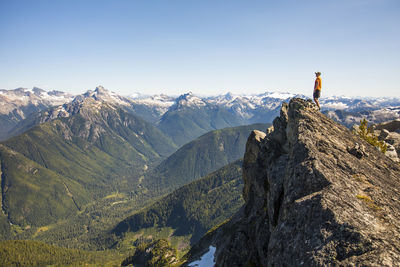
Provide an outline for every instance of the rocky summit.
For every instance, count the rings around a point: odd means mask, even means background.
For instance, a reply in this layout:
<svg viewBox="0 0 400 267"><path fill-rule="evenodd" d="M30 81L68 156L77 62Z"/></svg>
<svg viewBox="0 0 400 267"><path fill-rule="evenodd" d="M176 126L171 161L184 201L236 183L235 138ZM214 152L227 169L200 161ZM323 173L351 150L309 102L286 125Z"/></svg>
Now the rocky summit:
<svg viewBox="0 0 400 267"><path fill-rule="evenodd" d="M192 259L197 258L211 245L216 246L215 259L215 266L398 266L400 259L400 165L338 123L320 113L311 101L295 98L289 104L283 103L279 116L274 120L273 125L267 132L253 131L247 141L243 166L244 192L245 205L232 219L214 231L205 236L191 252Z"/></svg>

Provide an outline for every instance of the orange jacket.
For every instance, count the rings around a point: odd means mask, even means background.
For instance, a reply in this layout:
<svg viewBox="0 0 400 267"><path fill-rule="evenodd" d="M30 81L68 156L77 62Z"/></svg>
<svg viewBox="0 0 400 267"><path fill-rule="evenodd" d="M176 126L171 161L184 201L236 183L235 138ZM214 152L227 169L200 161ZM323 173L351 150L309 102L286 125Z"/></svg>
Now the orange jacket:
<svg viewBox="0 0 400 267"><path fill-rule="evenodd" d="M321 85L322 87L321 81L322 83L321 78L322 77L317 77L315 81L315 84L314 89L317 90L321 90Z"/></svg>

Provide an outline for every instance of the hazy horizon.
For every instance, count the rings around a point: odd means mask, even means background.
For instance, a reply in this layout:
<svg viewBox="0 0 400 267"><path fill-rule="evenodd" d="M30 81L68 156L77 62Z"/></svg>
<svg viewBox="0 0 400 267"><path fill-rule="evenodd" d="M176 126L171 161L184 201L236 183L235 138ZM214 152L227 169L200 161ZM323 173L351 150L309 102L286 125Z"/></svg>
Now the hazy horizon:
<svg viewBox="0 0 400 267"><path fill-rule="evenodd" d="M121 96L130 97L134 97L135 94L138 97L147 97L159 95L166 95L172 97L178 97L184 94L191 93L196 96L203 97L223 96L224 95L231 94L239 96L253 96L265 94L280 94L303 95L307 97L311 98L313 92L304 94L297 92L282 91L270 90L261 90L258 92L241 92L223 91L212 93L205 94L205 93L191 91L191 90L182 91L181 93L175 93L171 94L163 92L150 93L137 91L133 91L126 94L120 93L116 90L104 87L108 91L115 93ZM31 90L36 87L37 88L45 90L46 92L53 91L60 91L74 95L78 95L83 94L89 91L94 91L97 87L102 85L98 85L90 89L83 89L77 92L59 90L54 88L47 89L36 86L30 88L26 87L6 88L0 88L0 90L13 90L22 88L27 90ZM348 95L344 94L340 95L330 94L326 94L320 98L335 97L363 98L391 98L400 99L400 96L391 97L393 96L372 96L352 95Z"/></svg>

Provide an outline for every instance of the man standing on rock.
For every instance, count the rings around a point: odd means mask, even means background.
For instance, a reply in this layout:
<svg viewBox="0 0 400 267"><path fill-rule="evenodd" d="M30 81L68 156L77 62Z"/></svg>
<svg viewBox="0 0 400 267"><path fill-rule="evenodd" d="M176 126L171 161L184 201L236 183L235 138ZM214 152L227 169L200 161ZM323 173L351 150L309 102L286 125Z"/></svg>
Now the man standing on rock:
<svg viewBox="0 0 400 267"><path fill-rule="evenodd" d="M315 72L316 78L314 88L313 95L314 101L318 107L319 111L320 109L320 107L318 99L320 98L321 88L321 76L320 78L321 72Z"/></svg>

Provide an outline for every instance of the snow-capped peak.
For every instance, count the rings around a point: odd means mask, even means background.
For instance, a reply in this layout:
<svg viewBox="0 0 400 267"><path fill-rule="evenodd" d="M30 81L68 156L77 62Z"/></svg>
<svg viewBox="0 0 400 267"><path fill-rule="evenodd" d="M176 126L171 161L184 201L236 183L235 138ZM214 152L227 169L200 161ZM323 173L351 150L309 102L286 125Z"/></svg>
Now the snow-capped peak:
<svg viewBox="0 0 400 267"><path fill-rule="evenodd" d="M39 96L42 95L47 94L47 93L46 91L42 89L37 87L33 87L32 91L33 91L34 94Z"/></svg>
<svg viewBox="0 0 400 267"><path fill-rule="evenodd" d="M46 92L45 90L35 87L31 89L23 88L19 88L11 90L0 90L1 94L0 109L0 114L7 114L20 107L33 106L42 106L47 107L57 105L61 105L65 103L69 102L73 99L73 95L66 93L60 92L56 93L57 91Z"/></svg>
<svg viewBox="0 0 400 267"><path fill-rule="evenodd" d="M234 93L229 92L225 94L224 97L226 100L232 100L238 96L233 94Z"/></svg>
<svg viewBox="0 0 400 267"><path fill-rule="evenodd" d="M164 107L168 107L172 106L175 102L175 98L163 94L157 95L156 95L144 97L146 96L142 95L139 97L133 98L132 101L133 103L141 105L155 106Z"/></svg>
<svg viewBox="0 0 400 267"><path fill-rule="evenodd" d="M96 87L94 91L90 90L89 90L85 93L82 95L75 97L74 101L81 101L86 98L92 98L98 101L102 101L111 103L116 104L127 106L131 105L131 101L130 100L115 93L107 89L100 85Z"/></svg>
<svg viewBox="0 0 400 267"><path fill-rule="evenodd" d="M200 98L196 96L191 92L189 92L179 96L176 100L176 105L179 107L185 106L190 107L199 107L207 105L205 104L207 103Z"/></svg>
<svg viewBox="0 0 400 267"><path fill-rule="evenodd" d="M111 92L103 87L104 86L99 85L99 87L98 85L94 91L98 94L104 94L109 95L110 93Z"/></svg>
<svg viewBox="0 0 400 267"><path fill-rule="evenodd" d="M131 93L128 97L134 100L146 99L152 97L156 95L153 95L145 94L138 92L133 92L135 93ZM162 93L161 95L163 95Z"/></svg>
<svg viewBox="0 0 400 267"><path fill-rule="evenodd" d="M279 99L283 100L294 97L296 95L291 93L285 92L266 92L264 93L256 96L258 97L265 98L265 97Z"/></svg>

